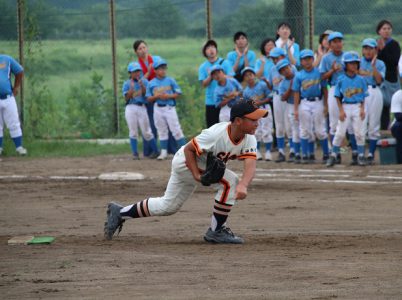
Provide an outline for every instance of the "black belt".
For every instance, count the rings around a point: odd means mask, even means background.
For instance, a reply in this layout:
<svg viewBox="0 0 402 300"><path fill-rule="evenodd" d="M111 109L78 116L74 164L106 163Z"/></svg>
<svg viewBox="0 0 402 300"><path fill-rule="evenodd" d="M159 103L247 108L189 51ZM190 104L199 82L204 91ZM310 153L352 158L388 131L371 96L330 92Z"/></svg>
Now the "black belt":
<svg viewBox="0 0 402 300"><path fill-rule="evenodd" d="M134 105L141 106L145 106L145 104L141 103L133 103Z"/></svg>
<svg viewBox="0 0 402 300"><path fill-rule="evenodd" d="M319 101L322 99L319 97L310 97L308 98L302 98L302 100L305 100L310 102Z"/></svg>
<svg viewBox="0 0 402 300"><path fill-rule="evenodd" d="M367 86L371 87L375 89L377 86L375 85L369 85Z"/></svg>
<svg viewBox="0 0 402 300"><path fill-rule="evenodd" d="M175 105L162 104L158 104L157 102L157 106L159 107L163 107L170 106L174 107Z"/></svg>
<svg viewBox="0 0 402 300"><path fill-rule="evenodd" d="M8 98L9 97L13 96L12 95L6 94L0 94L0 100L4 100Z"/></svg>

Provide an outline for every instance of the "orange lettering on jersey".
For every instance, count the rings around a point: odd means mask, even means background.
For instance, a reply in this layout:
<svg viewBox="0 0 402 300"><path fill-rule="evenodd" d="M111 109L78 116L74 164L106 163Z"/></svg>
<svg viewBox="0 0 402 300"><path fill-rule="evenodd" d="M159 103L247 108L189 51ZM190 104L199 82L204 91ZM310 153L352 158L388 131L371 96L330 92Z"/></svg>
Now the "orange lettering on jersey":
<svg viewBox="0 0 402 300"><path fill-rule="evenodd" d="M217 155L218 158L226 163L229 160L233 160L237 159L237 155L235 154L231 155L231 153L229 152L225 153L227 152L219 152Z"/></svg>

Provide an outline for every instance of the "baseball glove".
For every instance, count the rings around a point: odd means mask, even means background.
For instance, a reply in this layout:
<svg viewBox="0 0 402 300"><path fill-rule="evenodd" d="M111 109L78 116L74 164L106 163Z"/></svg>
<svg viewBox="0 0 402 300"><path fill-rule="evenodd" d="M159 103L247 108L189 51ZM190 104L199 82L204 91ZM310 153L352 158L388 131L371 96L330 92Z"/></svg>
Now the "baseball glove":
<svg viewBox="0 0 402 300"><path fill-rule="evenodd" d="M206 168L205 172L201 175L201 181L202 185L206 186L210 186L211 184L218 183L224 175L226 166L224 162L216 157L217 156L214 156L212 152L209 152L207 156Z"/></svg>

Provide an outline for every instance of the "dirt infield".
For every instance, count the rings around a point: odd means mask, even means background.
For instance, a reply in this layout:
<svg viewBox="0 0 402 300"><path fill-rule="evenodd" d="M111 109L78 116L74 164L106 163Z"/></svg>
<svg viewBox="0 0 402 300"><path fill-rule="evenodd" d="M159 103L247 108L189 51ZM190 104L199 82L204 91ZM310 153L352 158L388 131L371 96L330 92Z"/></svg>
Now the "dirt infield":
<svg viewBox="0 0 402 300"><path fill-rule="evenodd" d="M147 160L133 161L122 155L78 159L55 159L5 158L0 163L0 225L2 229L0 237L0 294L2 299L258 299L402 299L402 168L397 166L350 167L338 166L329 170L320 164L303 166L259 162L256 179L250 188L247 200L238 203L231 213L228 226L247 241L244 245L212 245L204 243L202 237L209 225L214 192L201 186L184 205L179 213L169 217L151 218L126 222L120 236L109 242L103 240L103 225L106 205L111 199L127 204L163 193L170 171L169 161L161 162ZM54 235L57 241L50 245L22 246L9 246L6 241L14 235ZM142 172L147 178L143 181L104 181L97 178L102 172ZM239 173L242 164L235 162L229 166Z"/></svg>

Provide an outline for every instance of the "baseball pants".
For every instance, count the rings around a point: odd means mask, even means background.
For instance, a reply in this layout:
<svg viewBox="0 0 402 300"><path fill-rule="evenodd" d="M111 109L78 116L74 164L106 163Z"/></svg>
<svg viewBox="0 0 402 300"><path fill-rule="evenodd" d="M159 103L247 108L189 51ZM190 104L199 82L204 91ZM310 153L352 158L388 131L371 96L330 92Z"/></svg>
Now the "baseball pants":
<svg viewBox="0 0 402 300"><path fill-rule="evenodd" d="M347 129L351 123L356 140L356 144L359 146L364 146L365 141L364 132L364 120L361 119L360 114L360 103L357 104L343 104L343 108L345 112L346 116L345 120L343 121L338 120L338 123L336 129L333 145L340 147L345 136Z"/></svg>
<svg viewBox="0 0 402 300"><path fill-rule="evenodd" d="M317 101L312 101L302 100L299 106L299 112L300 134L300 138L304 139L313 140L315 136L320 140L327 138L327 131L326 133L324 114L323 115L324 107L322 100Z"/></svg>
<svg viewBox="0 0 402 300"><path fill-rule="evenodd" d="M328 92L328 105L329 125L329 131L330 135L335 135L335 131L336 132L339 119L339 110L338 106L337 101L334 95L335 91L335 86L331 86Z"/></svg>
<svg viewBox="0 0 402 300"><path fill-rule="evenodd" d="M0 101L0 137L3 137L3 129L4 123L9 130L11 138L19 137L22 136L22 132L19 118L17 106L16 101L14 96L10 96L5 99Z"/></svg>
<svg viewBox="0 0 402 300"><path fill-rule="evenodd" d="M273 104L276 133L276 137L279 138L284 138L286 132L287 137L290 138L292 137L292 133L291 126L289 119L287 116L287 102L281 100L281 96L279 94L275 93L274 92L273 100Z"/></svg>
<svg viewBox="0 0 402 300"><path fill-rule="evenodd" d="M133 104L130 104L126 106L125 112L125 116L126 120L129 130L129 137L134 139L138 139L138 127L140 128L143 136L146 141L148 141L154 138L154 136L151 129L149 120L146 107L145 105L141 106Z"/></svg>
<svg viewBox="0 0 402 300"><path fill-rule="evenodd" d="M155 104L154 111L154 117L155 125L157 129L160 140L168 140L169 134L169 130L171 131L173 136L175 140L179 140L184 137L179 121L176 110L174 106L170 106L160 107Z"/></svg>
<svg viewBox="0 0 402 300"><path fill-rule="evenodd" d="M380 129L381 117L383 106L383 97L380 89L369 86L368 90L369 96L365 98L365 109L366 117L364 122L365 136L367 133L370 140L376 140L380 138Z"/></svg>
<svg viewBox="0 0 402 300"><path fill-rule="evenodd" d="M268 110L268 117L259 119L259 122L258 127L255 133L255 138L256 136L257 141L265 143L271 143L273 140L272 132L273 126L273 119L272 112L271 108L269 104L265 104L267 105L261 106L262 109L264 109Z"/></svg>

